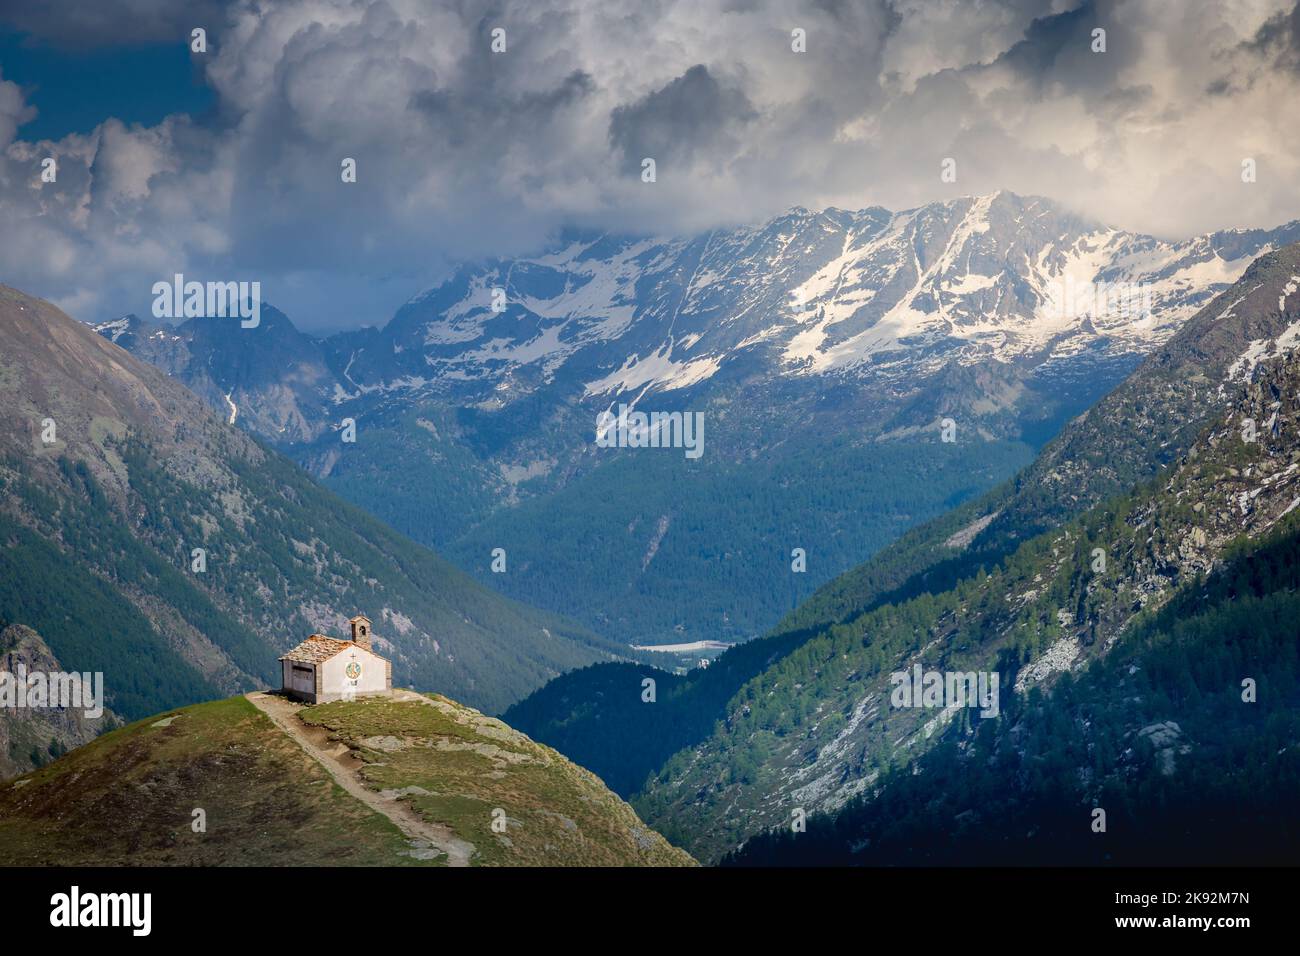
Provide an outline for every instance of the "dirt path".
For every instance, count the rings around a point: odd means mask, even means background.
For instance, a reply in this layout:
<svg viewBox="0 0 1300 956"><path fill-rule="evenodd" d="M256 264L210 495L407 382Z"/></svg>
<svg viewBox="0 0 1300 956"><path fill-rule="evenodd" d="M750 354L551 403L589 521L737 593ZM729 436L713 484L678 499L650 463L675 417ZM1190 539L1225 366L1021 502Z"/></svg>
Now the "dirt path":
<svg viewBox="0 0 1300 956"><path fill-rule="evenodd" d="M432 850L447 856L449 866L468 866L474 845L457 837L448 827L427 822L406 803L396 797L372 790L364 785L358 771L363 764L344 743L329 740L329 731L304 724L295 716L302 706L282 697L262 692L252 692L244 695L250 702L269 717L277 726L300 745L307 754L316 760L345 791L394 823L416 846L416 852Z"/></svg>

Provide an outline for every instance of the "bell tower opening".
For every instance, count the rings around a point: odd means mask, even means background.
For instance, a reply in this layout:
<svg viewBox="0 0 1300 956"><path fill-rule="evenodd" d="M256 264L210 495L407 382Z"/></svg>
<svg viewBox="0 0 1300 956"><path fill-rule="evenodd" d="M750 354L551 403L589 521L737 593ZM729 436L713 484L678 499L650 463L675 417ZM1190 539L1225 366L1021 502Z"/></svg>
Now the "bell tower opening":
<svg viewBox="0 0 1300 956"><path fill-rule="evenodd" d="M350 619L351 637L354 643L368 650L371 649L372 634L371 629L371 621L363 615L359 615Z"/></svg>

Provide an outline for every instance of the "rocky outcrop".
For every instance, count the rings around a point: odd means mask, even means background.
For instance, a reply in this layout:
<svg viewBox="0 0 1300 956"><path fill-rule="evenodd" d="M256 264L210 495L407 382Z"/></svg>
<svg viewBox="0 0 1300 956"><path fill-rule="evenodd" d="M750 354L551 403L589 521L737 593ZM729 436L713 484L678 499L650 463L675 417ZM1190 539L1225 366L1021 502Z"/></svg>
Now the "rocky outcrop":
<svg viewBox="0 0 1300 956"><path fill-rule="evenodd" d="M0 704L0 780L17 776L46 763L67 751L88 742L104 730L116 725L116 717L107 708L99 718L88 717L81 710L48 705L40 708L18 708ZM0 672L12 675L40 673L45 675L62 672L63 668L39 635L30 628L22 625L11 625L0 632Z"/></svg>

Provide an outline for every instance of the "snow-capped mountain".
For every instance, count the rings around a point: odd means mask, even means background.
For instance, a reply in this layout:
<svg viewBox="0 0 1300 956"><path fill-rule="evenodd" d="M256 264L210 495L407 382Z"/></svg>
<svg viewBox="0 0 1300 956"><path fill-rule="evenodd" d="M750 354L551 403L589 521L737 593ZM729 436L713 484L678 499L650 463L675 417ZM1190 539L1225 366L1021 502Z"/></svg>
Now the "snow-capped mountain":
<svg viewBox="0 0 1300 956"><path fill-rule="evenodd" d="M101 324L99 331L186 380L201 376L221 409L259 400L267 387L284 392L286 370L294 372L296 401L289 411L282 393L272 405L285 412L248 425L276 442L316 438L340 407L396 395L473 395L501 405L546 385L595 405L703 386L732 366L782 379L830 375L912 383L947 366L999 362L1036 375L1077 374L1080 361L1117 360L1128 365L1164 341L1208 299L1239 277L1254 257L1300 238L1300 221L1271 230L1227 230L1174 243L1110 228L1064 211L1049 200L1002 192L892 212L876 207L859 211L798 209L762 225L683 238L639 238L569 232L545 255L464 266L445 282L407 302L386 327L314 341L273 310L263 330L237 330L206 320L191 320L174 333L131 317Z"/></svg>
<svg viewBox="0 0 1300 956"><path fill-rule="evenodd" d="M1166 340L1200 305L1238 277L1255 256L1300 237L1300 222L1270 231L1226 231L1174 243L1108 228L1064 211L1049 201L1002 192L899 211L796 210L764 225L677 239L644 239L570 233L547 255L464 268L440 286L410 301L371 343L348 355L339 400L372 392L489 383L508 393L527 382L548 383L567 378L584 399L601 400L688 388L707 382L732 363L756 360L769 374L803 376L836 373L913 379L954 362L967 365L991 360L1050 372L1085 356L1138 356Z"/></svg>

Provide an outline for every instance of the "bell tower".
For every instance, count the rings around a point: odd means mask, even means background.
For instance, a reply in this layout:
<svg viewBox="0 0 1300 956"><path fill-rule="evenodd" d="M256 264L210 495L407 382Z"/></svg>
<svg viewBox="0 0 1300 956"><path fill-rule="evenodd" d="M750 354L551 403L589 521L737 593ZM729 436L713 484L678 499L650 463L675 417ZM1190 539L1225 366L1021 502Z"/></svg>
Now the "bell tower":
<svg viewBox="0 0 1300 956"><path fill-rule="evenodd" d="M352 641L359 646L371 650L371 621L363 615L358 615L350 619L351 635Z"/></svg>

